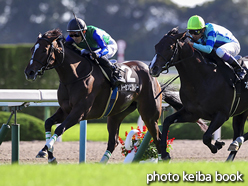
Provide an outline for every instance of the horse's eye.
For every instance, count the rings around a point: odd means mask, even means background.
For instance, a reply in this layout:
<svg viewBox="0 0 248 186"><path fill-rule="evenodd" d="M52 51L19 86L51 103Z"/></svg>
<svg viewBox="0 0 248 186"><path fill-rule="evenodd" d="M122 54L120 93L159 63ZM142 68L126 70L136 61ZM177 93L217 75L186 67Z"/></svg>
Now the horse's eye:
<svg viewBox="0 0 248 186"><path fill-rule="evenodd" d="M45 49L42 51L46 53L48 51Z"/></svg>

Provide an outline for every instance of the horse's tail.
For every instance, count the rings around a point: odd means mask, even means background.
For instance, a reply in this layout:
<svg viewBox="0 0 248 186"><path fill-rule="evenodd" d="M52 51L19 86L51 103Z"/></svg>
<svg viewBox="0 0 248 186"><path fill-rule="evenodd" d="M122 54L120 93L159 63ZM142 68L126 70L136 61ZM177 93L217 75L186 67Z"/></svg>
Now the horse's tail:
<svg viewBox="0 0 248 186"><path fill-rule="evenodd" d="M171 80L169 80L163 84L161 84L161 87L165 87L161 89L163 90L162 94L162 99L170 105L176 110L178 111L179 110L183 107L183 105L180 99L179 92L175 91L175 88L171 86L168 86L172 83ZM208 128L208 126L204 120L200 119L197 122L198 125L204 133Z"/></svg>
<svg viewBox="0 0 248 186"><path fill-rule="evenodd" d="M197 122L198 126L200 127L203 132L206 132L208 128L208 125L206 123L208 122L203 121L205 120L199 119Z"/></svg>
<svg viewBox="0 0 248 186"><path fill-rule="evenodd" d="M170 85L176 78L171 78L173 79L170 79L166 82L164 84L160 84L160 85L162 89L162 99L173 107L174 109L179 110L183 107L182 103L179 96L179 93L175 91L175 88Z"/></svg>
<svg viewBox="0 0 248 186"><path fill-rule="evenodd" d="M165 89L164 89L162 93L162 99L170 105L175 109L178 111L179 110L183 107L182 103L179 96L179 93L175 91L169 89L169 87Z"/></svg>

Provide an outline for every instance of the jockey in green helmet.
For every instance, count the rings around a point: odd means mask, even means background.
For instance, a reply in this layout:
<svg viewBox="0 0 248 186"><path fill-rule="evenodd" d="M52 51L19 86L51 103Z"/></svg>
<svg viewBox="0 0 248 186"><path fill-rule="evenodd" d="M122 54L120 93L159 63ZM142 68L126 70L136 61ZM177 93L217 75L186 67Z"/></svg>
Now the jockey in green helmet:
<svg viewBox="0 0 248 186"><path fill-rule="evenodd" d="M206 23L205 25L205 22L202 17L201 17L197 15L193 15L195 16L190 17L187 24L187 29L189 33L196 42L194 42L187 40L188 43L193 47L205 53L211 53L214 48L216 49L216 53L218 57L219 57L230 64L234 69L236 73L239 77L240 79L244 79L246 72L234 57L238 55L240 51L240 46L239 42L231 32L227 29L219 25L212 23Z"/></svg>

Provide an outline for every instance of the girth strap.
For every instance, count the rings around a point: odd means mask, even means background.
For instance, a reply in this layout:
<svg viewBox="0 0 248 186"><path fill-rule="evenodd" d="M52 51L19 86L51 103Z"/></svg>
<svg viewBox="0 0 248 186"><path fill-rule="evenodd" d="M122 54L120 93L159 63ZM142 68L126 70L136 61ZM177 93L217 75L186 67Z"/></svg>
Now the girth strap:
<svg viewBox="0 0 248 186"><path fill-rule="evenodd" d="M108 100L104 111L101 117L99 118L102 118L104 116L108 116L111 112L115 104L119 94L118 93L118 87L116 87L112 90L111 88L110 93Z"/></svg>
<svg viewBox="0 0 248 186"><path fill-rule="evenodd" d="M241 81L239 81L233 86L234 88L234 96L231 108L229 114L230 117L233 116L238 107L240 102L241 88Z"/></svg>

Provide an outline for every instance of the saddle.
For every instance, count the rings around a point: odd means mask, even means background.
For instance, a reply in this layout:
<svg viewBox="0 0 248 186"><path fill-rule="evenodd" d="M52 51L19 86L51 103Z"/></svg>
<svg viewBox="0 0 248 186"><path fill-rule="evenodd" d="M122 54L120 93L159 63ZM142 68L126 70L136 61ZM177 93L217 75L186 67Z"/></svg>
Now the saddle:
<svg viewBox="0 0 248 186"><path fill-rule="evenodd" d="M206 54L202 53L202 55L205 60L205 61L207 64L215 66L222 74L228 83L232 86L233 86L240 82L240 80L234 70L233 67L226 62L224 61L216 55L215 51L213 51L209 54ZM248 72L248 56L244 57L240 56L242 55L238 55L234 57L244 69ZM246 77L240 83L246 86L244 87L248 89L248 76L244 76Z"/></svg>
<svg viewBox="0 0 248 186"><path fill-rule="evenodd" d="M225 62L216 55L216 53L212 53L207 56L205 56L203 55L206 62L210 65L214 65L216 69L218 69L221 73L225 79L228 84L234 88L234 96L232 105L229 113L230 117L234 114L239 104L240 100L241 90L244 89L248 89L248 76L246 75L244 79L240 81L240 80L236 74L232 66ZM234 57L236 58L236 59L243 68L248 72L247 65L248 67L248 56L243 57L239 55Z"/></svg>
<svg viewBox="0 0 248 186"><path fill-rule="evenodd" d="M120 74L121 72L122 77L124 77L126 81L126 83L118 85L119 86L112 87L109 98L104 111L101 117L105 116L105 117L109 115L111 112L118 98L119 94L119 92L135 92L139 93L140 91L139 77L138 76L134 69L131 66L131 68L123 63L117 63L117 61L109 60L120 69Z"/></svg>
<svg viewBox="0 0 248 186"><path fill-rule="evenodd" d="M118 85L112 85L111 87L113 91L116 87L118 87L118 91L135 92L139 93L140 87L139 78L135 70L134 71L134 67L130 67L128 66L124 63L116 63L118 62L114 59L110 59L109 61L113 64L121 75L125 80L126 83L122 83ZM99 63L98 65L102 68L100 68L102 72L107 79L109 79L109 76L112 76L111 70L107 67L101 66ZM85 56L86 59L93 61L87 56ZM93 60L94 64L95 63L97 62Z"/></svg>

